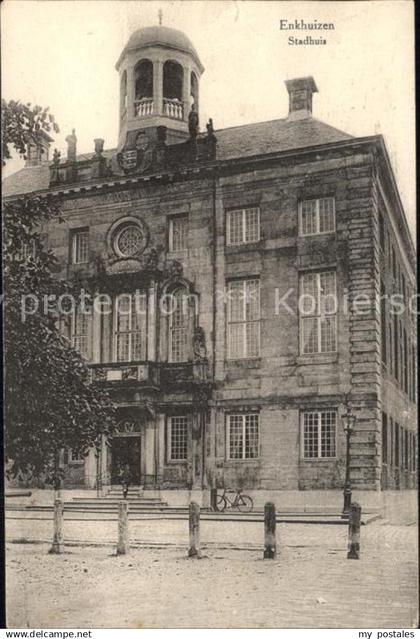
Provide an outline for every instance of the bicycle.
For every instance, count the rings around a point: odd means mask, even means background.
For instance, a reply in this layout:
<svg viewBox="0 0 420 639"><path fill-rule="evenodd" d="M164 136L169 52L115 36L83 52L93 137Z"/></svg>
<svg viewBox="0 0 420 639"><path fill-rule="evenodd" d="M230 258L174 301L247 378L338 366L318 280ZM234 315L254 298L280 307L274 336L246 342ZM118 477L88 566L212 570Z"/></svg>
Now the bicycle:
<svg viewBox="0 0 420 639"><path fill-rule="evenodd" d="M224 512L228 508L235 508L242 512L251 512L253 509L253 501L251 497L245 494L242 494L242 490L228 489L224 488L223 493L217 495L216 504L216 510L220 512ZM230 498L227 494L233 494L235 498Z"/></svg>

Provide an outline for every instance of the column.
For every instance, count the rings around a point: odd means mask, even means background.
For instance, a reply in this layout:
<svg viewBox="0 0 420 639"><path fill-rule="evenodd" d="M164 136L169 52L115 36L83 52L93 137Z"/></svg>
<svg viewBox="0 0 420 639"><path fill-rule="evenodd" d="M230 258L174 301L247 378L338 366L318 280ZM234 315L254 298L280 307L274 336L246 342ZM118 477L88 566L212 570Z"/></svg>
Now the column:
<svg viewBox="0 0 420 639"><path fill-rule="evenodd" d="M100 469L102 481L103 486L110 484L110 475L108 472L108 457L110 448L108 445L106 437L102 435L101 449L101 453L100 457L101 461L101 469Z"/></svg>
<svg viewBox="0 0 420 639"><path fill-rule="evenodd" d="M100 363L101 359L101 316L98 304L94 302L92 307L91 334L92 344L92 348L91 363Z"/></svg>
<svg viewBox="0 0 420 639"><path fill-rule="evenodd" d="M135 95L135 80L134 67L132 66L127 68L127 120L133 119L135 116L135 109L134 105Z"/></svg>
<svg viewBox="0 0 420 639"><path fill-rule="evenodd" d="M191 469L192 489L202 489L202 439L203 429L202 425L204 414L200 407L196 406L194 409L192 424L191 441Z"/></svg>
<svg viewBox="0 0 420 639"><path fill-rule="evenodd" d="M191 71L189 67L184 67L183 91L184 116L184 120L187 122L190 109L190 105L191 83Z"/></svg>
<svg viewBox="0 0 420 639"><path fill-rule="evenodd" d="M157 311L157 300L156 285L153 280L148 291L147 323L148 327L147 346L147 361L156 361L156 345Z"/></svg>
<svg viewBox="0 0 420 639"><path fill-rule="evenodd" d="M159 115L163 114L163 64L162 60L155 60L153 63L153 89L154 111L154 115Z"/></svg>
<svg viewBox="0 0 420 639"><path fill-rule="evenodd" d="M97 468L96 463L95 448L90 448L86 457L84 461L84 478L85 486L89 488L94 488L96 485L96 480Z"/></svg>
<svg viewBox="0 0 420 639"><path fill-rule="evenodd" d="M143 453L145 461L145 472L144 483L145 487L154 487L155 481L155 471L156 473L155 464L155 424L153 419L149 419L145 425L144 438L144 451Z"/></svg>
<svg viewBox="0 0 420 639"><path fill-rule="evenodd" d="M160 486L163 480L165 459L165 415L160 413L156 417L157 441L157 467L156 471L157 477L157 482Z"/></svg>

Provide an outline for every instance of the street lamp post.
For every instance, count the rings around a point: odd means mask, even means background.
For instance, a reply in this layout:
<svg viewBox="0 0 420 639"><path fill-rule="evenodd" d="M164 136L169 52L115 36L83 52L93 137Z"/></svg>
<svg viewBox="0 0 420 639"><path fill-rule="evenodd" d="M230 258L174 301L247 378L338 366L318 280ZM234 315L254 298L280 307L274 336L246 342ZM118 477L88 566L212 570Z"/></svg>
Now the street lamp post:
<svg viewBox="0 0 420 639"><path fill-rule="evenodd" d="M350 439L354 426L356 418L349 410L342 416L345 421L344 431L346 435L346 458L345 479L343 495L344 499L343 511L342 512L343 516L349 516L352 498L352 489L350 477Z"/></svg>

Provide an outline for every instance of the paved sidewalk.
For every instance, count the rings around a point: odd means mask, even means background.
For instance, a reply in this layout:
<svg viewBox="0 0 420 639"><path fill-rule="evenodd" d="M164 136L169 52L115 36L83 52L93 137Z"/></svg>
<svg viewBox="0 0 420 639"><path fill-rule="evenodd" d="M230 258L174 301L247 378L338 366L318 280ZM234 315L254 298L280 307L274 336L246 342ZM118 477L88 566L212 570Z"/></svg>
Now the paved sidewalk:
<svg viewBox="0 0 420 639"><path fill-rule="evenodd" d="M262 524L206 522L201 532L208 557L201 560L185 558L188 535L184 522L153 522L150 527L139 521L141 526L131 530L131 537L143 541L159 535L161 542L178 544L157 549L135 548L126 557L115 557L114 546L86 547L69 547L63 556L47 555L49 544L7 544L8 627L315 627L414 627L417 621L417 530L415 526L392 526L377 522L362 528L362 552L360 561L346 560L346 528L339 526L309 526L280 524L278 528L279 556L275 561L262 560ZM16 536L10 525L37 526L48 522L7 521L7 533ZM100 522L102 542L116 540L115 521L109 530L103 530ZM32 532L32 537L50 534L51 528ZM66 534L79 534L77 530L69 530L69 525L83 522L67 522ZM248 551L232 549L238 541ZM223 550L217 547L223 542L232 546Z"/></svg>

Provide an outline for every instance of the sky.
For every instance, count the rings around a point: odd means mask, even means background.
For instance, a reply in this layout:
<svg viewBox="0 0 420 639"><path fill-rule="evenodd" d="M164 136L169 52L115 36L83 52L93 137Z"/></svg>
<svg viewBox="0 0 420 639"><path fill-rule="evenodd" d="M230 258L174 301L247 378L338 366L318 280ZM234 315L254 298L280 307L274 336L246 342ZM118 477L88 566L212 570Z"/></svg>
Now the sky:
<svg viewBox="0 0 420 639"><path fill-rule="evenodd" d="M105 148L116 147L118 131L119 82L115 64L130 34L138 28L158 24L158 11L163 11L163 25L183 30L191 38L205 68L200 84L200 108L201 128L211 116L216 129L288 116L288 96L283 80L312 74L320 91L314 97L313 112L315 117L354 136L384 135L411 231L415 234L415 147L414 4L408 0L349 2L294 2L218 0L187 1L119 0L5 0L1 3L2 67L2 97L49 107L61 127L53 145L65 155L65 138L75 127L79 153L93 151L95 137L105 138ZM298 32L279 30L280 19L334 23L334 30ZM290 46L287 36L300 34L326 38L327 46ZM3 174L9 174L21 166L17 159L10 162Z"/></svg>

